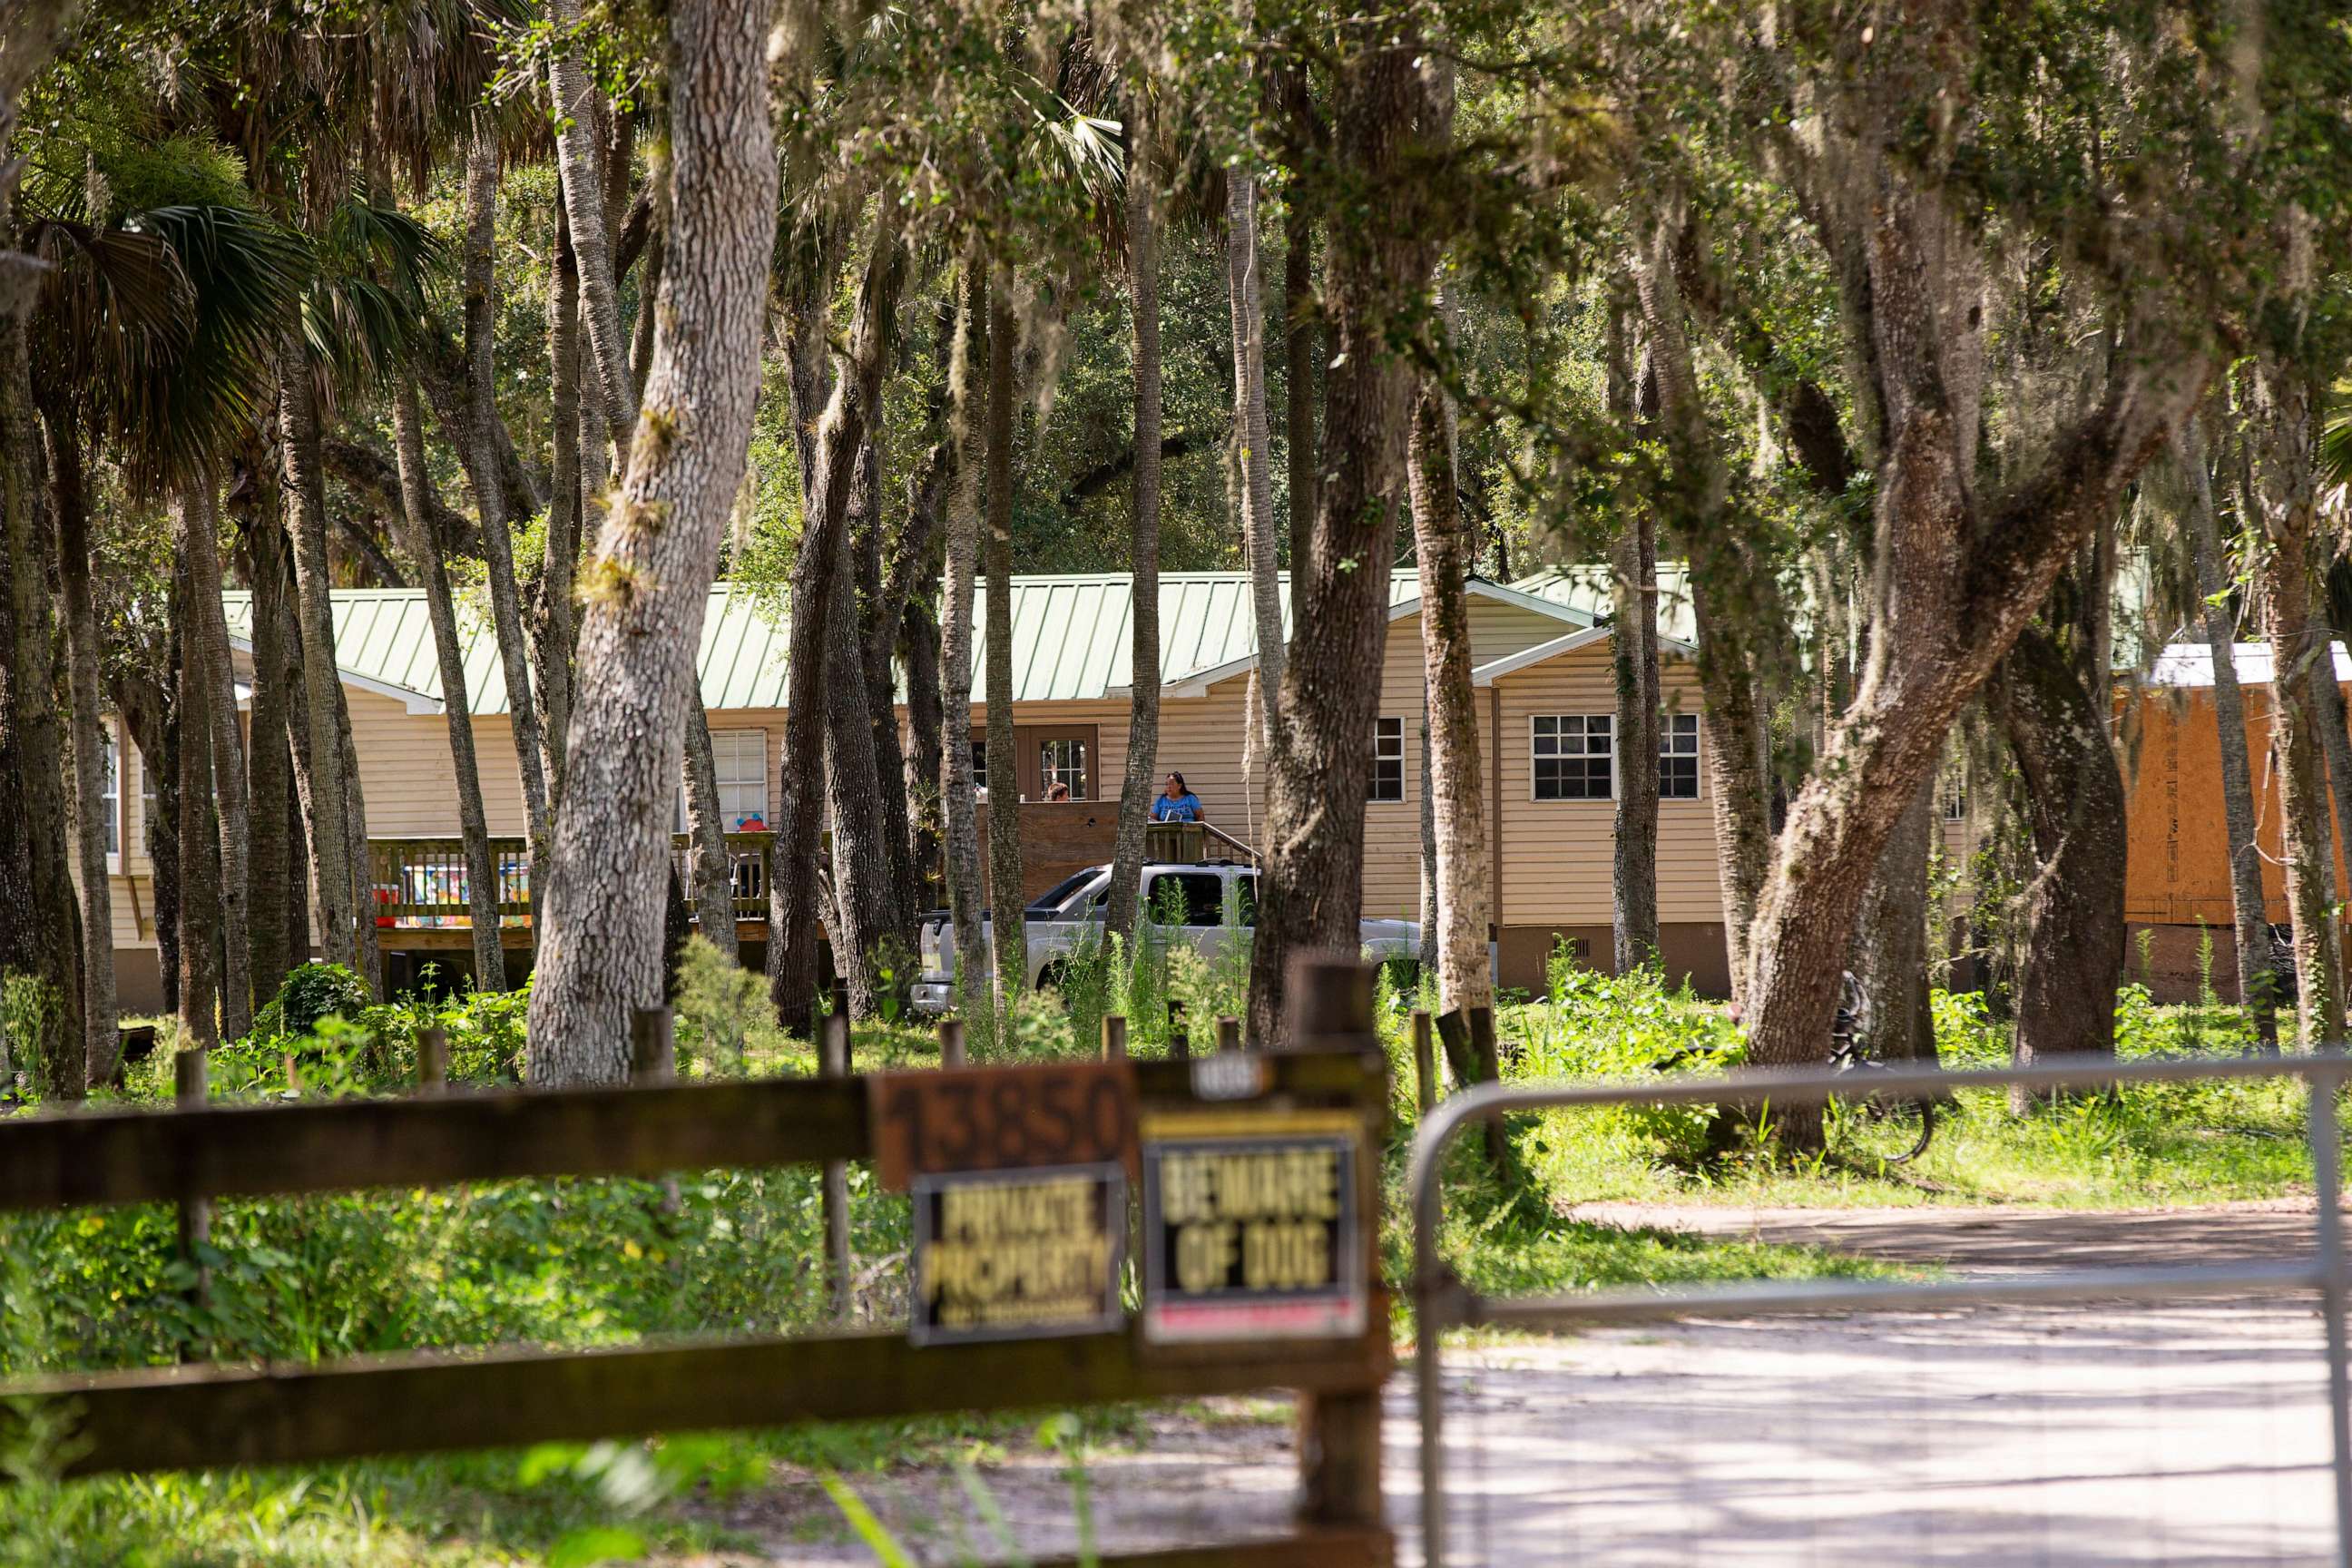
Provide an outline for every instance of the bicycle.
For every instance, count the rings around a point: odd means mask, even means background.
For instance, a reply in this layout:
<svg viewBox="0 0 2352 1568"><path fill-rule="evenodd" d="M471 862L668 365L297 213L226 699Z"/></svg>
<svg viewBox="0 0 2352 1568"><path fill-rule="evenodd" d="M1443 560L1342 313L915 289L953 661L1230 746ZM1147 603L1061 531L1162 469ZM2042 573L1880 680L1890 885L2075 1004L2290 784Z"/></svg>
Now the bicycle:
<svg viewBox="0 0 2352 1568"><path fill-rule="evenodd" d="M1909 1163L1926 1152L1935 1131L1935 1108L1931 1097L1870 1089L1864 1083L1853 1093L1832 1094L1825 1102L1825 1137L1847 1155L1860 1154L1887 1167ZM1832 1066L1833 1072L1865 1079L1892 1071L1891 1066L1872 1055L1862 1024L1863 1000L1858 982L1850 972L1842 976L1841 995L1832 1028Z"/></svg>

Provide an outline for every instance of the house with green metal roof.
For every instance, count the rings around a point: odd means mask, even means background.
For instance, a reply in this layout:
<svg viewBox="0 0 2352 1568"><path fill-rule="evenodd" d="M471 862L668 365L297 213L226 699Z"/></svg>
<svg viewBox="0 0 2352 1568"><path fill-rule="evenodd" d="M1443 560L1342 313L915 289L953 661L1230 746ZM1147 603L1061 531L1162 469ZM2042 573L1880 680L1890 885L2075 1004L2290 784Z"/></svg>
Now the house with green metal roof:
<svg viewBox="0 0 2352 1568"><path fill-rule="evenodd" d="M1473 580L1468 610L1504 983L1538 985L1546 955L1563 940L1607 962L1617 771L1611 638L1600 599L1549 574L1511 584ZM1133 582L1125 573L1019 576L1012 585L1015 755L986 756L984 693L969 714L984 784L1021 795L1026 869L1039 886L1108 853L1129 742ZM407 962L462 968L467 954L456 797L438 665L420 591L357 588L334 593L335 654L352 717L371 837L376 841L383 945ZM1244 573L1166 573L1160 579L1161 719L1156 766L1182 773L1215 825L1246 846L1260 843L1266 766L1254 748L1256 651L1251 584ZM712 588L697 660L719 764L722 812L746 857L739 931L755 959L764 940L763 839L781 794L789 629L782 592L722 582ZM1412 916L1420 906L1423 706L1419 584L1410 569L1391 577L1388 646L1377 672L1381 695L1366 793L1365 912ZM1685 641L1667 646L1659 868L1663 945L1670 966L1716 988L1726 983L1713 837L1699 750L1701 718ZM486 611L460 607L468 699L488 823L505 860L528 856L503 670ZM127 787L120 950L153 948L137 884L148 872ZM248 595L231 593L224 600L235 658L250 668L253 606ZM936 763L910 762L909 797L936 798ZM528 920L518 920L508 942L528 952ZM985 644L985 595L974 605Z"/></svg>

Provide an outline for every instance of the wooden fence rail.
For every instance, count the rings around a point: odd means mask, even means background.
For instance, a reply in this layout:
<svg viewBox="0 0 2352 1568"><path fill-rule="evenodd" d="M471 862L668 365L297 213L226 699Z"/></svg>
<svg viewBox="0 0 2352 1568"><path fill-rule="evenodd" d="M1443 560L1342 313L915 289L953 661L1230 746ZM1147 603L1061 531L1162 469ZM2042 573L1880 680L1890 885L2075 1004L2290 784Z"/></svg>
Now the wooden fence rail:
<svg viewBox="0 0 2352 1568"><path fill-rule="evenodd" d="M1386 1564L1393 1553L1379 1504L1380 1390L1391 1367L1385 1298L1377 1288L1379 1150L1388 1103L1386 1067L1370 1029L1369 972L1332 964L1293 975L1294 1037L1317 1048L1237 1061L1233 1055L1130 1063L1139 1116L1210 1111L1218 1124L1277 1126L1291 1112L1357 1128L1355 1276L1367 1303L1362 1331L1336 1337L1195 1344L1150 1342L1136 1318L1108 1332L915 1346L901 1333L860 1331L801 1337L700 1337L567 1353L515 1346L359 1358L316 1365L187 1365L43 1377L0 1386L0 1447L37 1411L63 1412L70 1428L58 1457L65 1475L295 1463L711 1428L1096 1404L1287 1389L1301 1394L1302 1533L1283 1541L1102 1560L1107 1563L1268 1562L1306 1568ZM833 1165L876 1155L869 1079L858 1075L684 1086L653 1066L632 1087L557 1091L446 1089L438 1081L442 1050L425 1048L417 1099L242 1106L188 1100L184 1110L34 1116L0 1123L0 1210L168 1202L197 1214L214 1199L553 1176L649 1177L721 1166ZM942 1029L943 1052L961 1056L960 1026ZM849 1065L835 1042L830 1072Z"/></svg>

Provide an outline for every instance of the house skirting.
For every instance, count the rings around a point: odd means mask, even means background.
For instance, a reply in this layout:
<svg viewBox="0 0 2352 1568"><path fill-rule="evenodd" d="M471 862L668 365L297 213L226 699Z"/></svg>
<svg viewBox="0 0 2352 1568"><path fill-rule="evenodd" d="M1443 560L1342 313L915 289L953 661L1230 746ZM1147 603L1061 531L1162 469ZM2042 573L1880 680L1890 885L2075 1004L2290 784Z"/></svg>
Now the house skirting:
<svg viewBox="0 0 2352 1568"><path fill-rule="evenodd" d="M1557 943L1566 940L1582 965L1614 973L1612 928L1605 925L1514 925L1502 927L1499 937L1498 976L1501 986L1539 995L1545 985L1548 961ZM1701 995L1719 999L1729 995L1729 972L1724 929L1719 922L1664 923L1660 929L1660 953L1670 984L1686 981Z"/></svg>

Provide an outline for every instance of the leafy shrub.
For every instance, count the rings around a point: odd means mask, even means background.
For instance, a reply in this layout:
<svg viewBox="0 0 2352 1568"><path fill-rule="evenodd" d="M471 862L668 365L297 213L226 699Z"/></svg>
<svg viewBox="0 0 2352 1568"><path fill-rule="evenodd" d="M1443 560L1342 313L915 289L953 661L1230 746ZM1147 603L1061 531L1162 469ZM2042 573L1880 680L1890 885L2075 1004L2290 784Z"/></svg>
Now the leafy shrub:
<svg viewBox="0 0 2352 1568"><path fill-rule="evenodd" d="M776 1033L775 1016L763 977L748 971L698 934L687 940L678 964L676 1005L680 1060L698 1060L707 1075L740 1076L743 1071L754 1035Z"/></svg>
<svg viewBox="0 0 2352 1568"><path fill-rule="evenodd" d="M357 975L342 965L312 962L299 965L289 973L276 999L278 1021L285 1033L297 1036L313 1034L320 1020L331 1015L355 1020L371 1003L366 987Z"/></svg>

